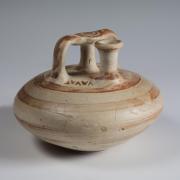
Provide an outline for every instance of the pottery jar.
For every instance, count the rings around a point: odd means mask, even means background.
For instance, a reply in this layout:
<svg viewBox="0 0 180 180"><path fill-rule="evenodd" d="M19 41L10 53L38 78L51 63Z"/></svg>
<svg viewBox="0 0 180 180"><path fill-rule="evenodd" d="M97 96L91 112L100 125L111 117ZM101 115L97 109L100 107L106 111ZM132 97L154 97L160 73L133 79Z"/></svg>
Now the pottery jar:
<svg viewBox="0 0 180 180"><path fill-rule="evenodd" d="M112 31L108 29L103 29L96 31L79 33L62 37L57 42L54 49L53 61L53 65L52 69L38 75L25 84L20 90L16 96L14 104L14 112L17 119L26 129L36 136L45 141L56 145L76 150L85 151L98 151L103 150L111 146L121 143L138 134L155 121L162 109L162 100L159 89L153 83L136 73L123 69L118 66L118 51L123 45L122 41L118 39L117 35ZM80 62L77 64L65 66L65 58L68 48L72 45L80 46ZM99 54L100 63L96 63L95 54L96 49Z"/></svg>

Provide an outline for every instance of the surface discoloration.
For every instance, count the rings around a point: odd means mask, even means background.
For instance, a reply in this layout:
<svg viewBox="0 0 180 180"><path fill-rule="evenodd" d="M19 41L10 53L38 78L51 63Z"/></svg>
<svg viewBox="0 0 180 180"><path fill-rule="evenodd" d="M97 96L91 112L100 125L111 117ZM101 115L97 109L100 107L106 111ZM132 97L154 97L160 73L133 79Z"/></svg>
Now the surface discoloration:
<svg viewBox="0 0 180 180"><path fill-rule="evenodd" d="M40 125L29 123L29 122L24 120L20 118L16 115L15 115L17 120L23 125L31 129L37 130L40 131L38 130L44 131L42 130L47 131L57 131L59 130L49 128L49 127L44 125Z"/></svg>
<svg viewBox="0 0 180 180"><path fill-rule="evenodd" d="M138 122L133 122L122 125L124 126L119 129L123 131L130 129L130 128L134 128L135 126L139 126L140 124L144 124L148 122L154 121L157 116L159 115L162 110L162 108L159 109L155 112L152 114L150 114L150 115L146 117L141 119L140 123Z"/></svg>
<svg viewBox="0 0 180 180"><path fill-rule="evenodd" d="M101 130L103 132L105 132L109 129L107 127L103 126L102 125Z"/></svg>
<svg viewBox="0 0 180 180"><path fill-rule="evenodd" d="M150 96L150 97L152 100L159 96L159 92L160 93L157 87L153 86L149 92Z"/></svg>

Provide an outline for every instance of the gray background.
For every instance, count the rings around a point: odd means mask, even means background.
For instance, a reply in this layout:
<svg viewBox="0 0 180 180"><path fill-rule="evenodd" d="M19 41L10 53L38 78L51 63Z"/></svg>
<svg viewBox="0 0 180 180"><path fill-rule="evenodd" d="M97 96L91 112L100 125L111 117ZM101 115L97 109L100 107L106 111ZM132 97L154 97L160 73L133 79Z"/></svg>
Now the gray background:
<svg viewBox="0 0 180 180"><path fill-rule="evenodd" d="M121 178L130 179L180 179L180 174L179 168L180 166L180 100L180 44L180 1L170 0L168 1L164 0L131 0L118 1L112 0L89 0L55 1L39 0L35 1L1 0L0 5L0 105L0 178L3 179L31 179L35 178L54 179L93 179L97 178L110 179L110 178L117 179ZM64 35L84 31L90 31L106 27L115 31L124 42L125 46L120 52L119 61L121 67L138 72L151 80L158 85L161 90L164 100L165 108L158 121L144 132L126 143L99 153L80 153L70 151L40 142L20 126L16 121L12 112L12 104L15 94L24 83L31 78L41 72L51 68L52 60L52 54L55 43L58 38ZM73 47L69 50L67 64L76 63L79 61L79 51L78 47Z"/></svg>

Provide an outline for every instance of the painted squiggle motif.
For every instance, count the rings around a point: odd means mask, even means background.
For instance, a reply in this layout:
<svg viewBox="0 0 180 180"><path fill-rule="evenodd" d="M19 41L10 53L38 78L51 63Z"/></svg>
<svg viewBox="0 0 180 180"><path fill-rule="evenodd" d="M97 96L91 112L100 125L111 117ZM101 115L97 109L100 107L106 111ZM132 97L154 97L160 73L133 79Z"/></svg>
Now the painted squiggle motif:
<svg viewBox="0 0 180 180"><path fill-rule="evenodd" d="M65 84L71 85L69 84L73 85L80 86L93 86L93 83L90 81L82 81L84 80L78 81L72 80L68 80Z"/></svg>

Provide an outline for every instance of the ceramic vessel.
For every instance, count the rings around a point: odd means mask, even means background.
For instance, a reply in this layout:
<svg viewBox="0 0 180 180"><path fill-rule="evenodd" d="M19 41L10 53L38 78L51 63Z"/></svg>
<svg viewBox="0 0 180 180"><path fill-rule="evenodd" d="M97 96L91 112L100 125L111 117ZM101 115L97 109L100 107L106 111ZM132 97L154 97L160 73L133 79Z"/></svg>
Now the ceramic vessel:
<svg viewBox="0 0 180 180"><path fill-rule="evenodd" d="M109 147L123 142L143 131L147 127L152 124L162 109L162 100L158 88L152 83L136 73L122 69L118 67L118 51L123 45L122 41L118 39L117 35L112 31L108 29L104 29L92 32L86 32L65 36L57 41L54 51L54 60L52 69L38 75L25 84L20 90L16 96L14 106L14 112L16 117L21 124L34 135L47 142L68 148L83 151L98 151L103 150ZM81 54L80 61L78 65L73 65L65 66L65 55L70 45L79 45ZM99 51L100 63L96 64L95 53L95 49Z"/></svg>

